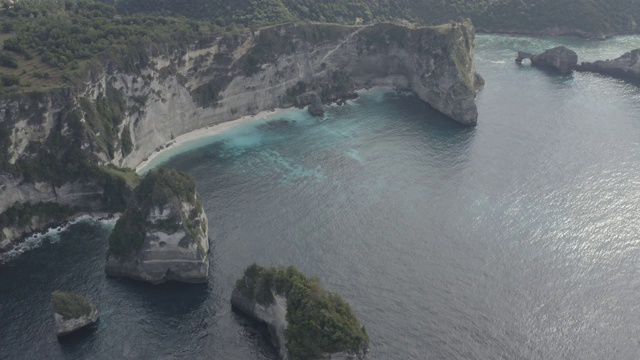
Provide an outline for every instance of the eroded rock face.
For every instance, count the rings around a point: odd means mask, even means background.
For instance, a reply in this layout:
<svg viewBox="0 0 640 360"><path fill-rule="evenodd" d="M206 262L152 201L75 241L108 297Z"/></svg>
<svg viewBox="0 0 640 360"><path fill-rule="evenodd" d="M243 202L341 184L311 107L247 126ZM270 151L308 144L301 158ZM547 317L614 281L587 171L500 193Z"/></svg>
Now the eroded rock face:
<svg viewBox="0 0 640 360"><path fill-rule="evenodd" d="M559 46L548 50L540 54L536 55L524 52L518 52L518 56L515 61L520 64L524 59L529 58L533 66L551 69L562 74L570 74L576 66L579 58L575 52L563 46Z"/></svg>
<svg viewBox="0 0 640 360"><path fill-rule="evenodd" d="M190 283L202 283L207 281L209 264L208 251L209 247L207 219L195 189L195 184L190 177L173 170L159 169L147 174L135 191L126 211L118 221L109 239L109 252L105 270L111 276L123 276L156 284L172 280Z"/></svg>
<svg viewBox="0 0 640 360"><path fill-rule="evenodd" d="M56 291L52 293L52 305L54 313L56 336L62 337L94 324L98 319L99 314L97 308L89 301L85 298L79 295L66 292Z"/></svg>
<svg viewBox="0 0 640 360"><path fill-rule="evenodd" d="M280 359L365 359L368 351L369 339L364 328L359 323L348 304L337 295L327 292L315 278L308 279L294 267L264 268L254 264L246 269L243 277L237 281L231 297L231 303L233 308L267 325L273 344L279 351ZM322 323L322 326L313 325Z"/></svg>
<svg viewBox="0 0 640 360"><path fill-rule="evenodd" d="M623 78L640 79L640 49L631 51L624 54L618 58L611 60L591 62L583 62L575 69L578 71L586 71L600 73L606 75Z"/></svg>
<svg viewBox="0 0 640 360"><path fill-rule="evenodd" d="M288 359L288 355L286 347L286 343L285 332L288 324L286 318L286 298L271 292L274 300L271 304L265 305L260 304L248 293L237 287L232 291L231 303L236 309L260 322L266 323L271 337L272 343L278 350L281 359Z"/></svg>

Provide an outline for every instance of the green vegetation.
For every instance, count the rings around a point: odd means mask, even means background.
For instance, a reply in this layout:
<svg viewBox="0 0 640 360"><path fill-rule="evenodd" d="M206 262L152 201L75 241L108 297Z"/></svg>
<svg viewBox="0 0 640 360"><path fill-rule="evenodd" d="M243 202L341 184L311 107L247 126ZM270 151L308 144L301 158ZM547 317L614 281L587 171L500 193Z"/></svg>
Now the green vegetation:
<svg viewBox="0 0 640 360"><path fill-rule="evenodd" d="M0 64L9 63L13 69L7 74L23 77L22 90L43 90L53 87L72 86L85 77L90 69L100 69L105 62L113 62L125 71L136 73L148 65L150 53L180 48L197 40L205 41L211 33L206 27L203 31L198 23L182 18L171 18L148 16L117 16L114 7L87 0L70 1L56 0L45 1L31 0L20 0L0 13L0 19L3 24L2 28L7 34L0 34L0 42L5 54L15 61L3 61L0 56Z"/></svg>
<svg viewBox="0 0 640 360"><path fill-rule="evenodd" d="M179 15L202 20L215 19L214 23L221 26L236 24L249 26L297 20L305 20L351 24L358 23L360 19L365 23L403 19L426 24L435 24L444 23L459 17L470 17L477 26L494 31L537 31L557 27L580 30L592 34L604 34L638 32L640 21L640 2L633 0L462 0L328 0L324 1L310 0L239 0L231 4L224 0L185 0L180 2L169 0L121 0L117 2L117 10L122 13L150 13L162 15Z"/></svg>
<svg viewBox="0 0 640 360"><path fill-rule="evenodd" d="M66 220L70 216L77 213L77 209L66 205L62 205L58 203L50 202L40 202L35 204L29 203L21 203L17 202L1 214L0 215L0 229L11 226L15 226L24 227L31 223L32 217L39 217L42 222L57 222Z"/></svg>
<svg viewBox="0 0 640 360"><path fill-rule="evenodd" d="M52 304L54 312L61 315L66 320L79 318L83 316L87 316L91 314L92 308L90 302L85 298L76 294L60 291L54 291L52 294Z"/></svg>
<svg viewBox="0 0 640 360"><path fill-rule="evenodd" d="M221 98L219 94L226 88L233 79L230 75L223 75L191 91L191 94L193 97L194 102L200 106L205 107L213 106L217 105Z"/></svg>
<svg viewBox="0 0 640 360"><path fill-rule="evenodd" d="M284 104L294 104L296 101L297 96L301 95L307 91L307 87L308 85L303 81L299 81L294 87L287 89L287 90L283 99Z"/></svg>
<svg viewBox="0 0 640 360"><path fill-rule="evenodd" d="M366 347L369 340L364 327L360 325L348 304L338 295L325 290L316 277L308 278L293 266L272 268L264 268L254 263L246 269L243 277L237 281L236 286L242 291L252 297L259 303L265 305L273 303L272 291L287 298L287 312L286 317L288 326L285 334L289 356L292 360L320 359L323 354L347 351L361 353Z"/></svg>
<svg viewBox="0 0 640 360"><path fill-rule="evenodd" d="M202 209L202 204L196 197L195 183L190 176L171 169L160 168L149 172L139 183L135 189L125 211L116 224L112 233L109 238L109 254L124 259L131 257L144 243L147 230L152 229L161 229L168 233L174 233L184 226L193 239L199 234L202 225L198 216ZM168 205L181 212L180 218L171 218L152 224L147 221L147 217L151 209L158 207L163 208ZM189 214L182 214L182 202L188 202L195 205L195 209ZM129 180L131 185L135 184L139 178L133 173L125 173L122 177ZM122 172L122 170L110 168L109 172Z"/></svg>
<svg viewBox="0 0 640 360"><path fill-rule="evenodd" d="M145 219L141 211L135 208L128 208L122 215L116 224L109 238L109 255L113 255L122 259L126 259L132 256L136 251L140 249L144 242L145 238L145 227L144 229Z"/></svg>
<svg viewBox="0 0 640 360"><path fill-rule="evenodd" d="M195 203L195 184L193 178L186 174L171 169L162 168L150 171L143 179L139 186L135 190L135 197L141 202L141 206L148 209L157 206L161 206L168 203L173 203L180 208L183 201L187 201L191 203Z"/></svg>
<svg viewBox="0 0 640 360"><path fill-rule="evenodd" d="M79 99L82 112L86 121L84 125L86 132L91 138L94 152L101 153L106 153L110 158L114 158L116 151L123 151L123 144L118 136L120 126L127 111L126 102L120 92L110 85L107 85L106 91L99 95L95 101L84 98Z"/></svg>
<svg viewBox="0 0 640 360"><path fill-rule="evenodd" d="M17 69L18 68L18 64L17 60L15 56L7 52L0 52L0 66Z"/></svg>

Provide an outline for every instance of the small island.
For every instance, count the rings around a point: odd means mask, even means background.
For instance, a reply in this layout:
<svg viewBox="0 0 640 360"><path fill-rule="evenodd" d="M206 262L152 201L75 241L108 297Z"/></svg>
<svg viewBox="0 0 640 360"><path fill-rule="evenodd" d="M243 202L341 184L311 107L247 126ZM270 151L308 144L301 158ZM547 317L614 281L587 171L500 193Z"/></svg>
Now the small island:
<svg viewBox="0 0 640 360"><path fill-rule="evenodd" d="M209 247L207 219L201 202L196 192L194 180L189 176L170 169L160 169L149 172L135 190L126 210L117 222L113 231L109 238L109 248L105 271L111 276L123 276L156 284L168 281L175 281L191 283L202 283L207 281L209 264L208 251Z"/></svg>
<svg viewBox="0 0 640 360"><path fill-rule="evenodd" d="M52 307L54 312L55 324L55 329L57 337L62 337L77 331L95 323L98 319L98 310L90 301L83 297L74 293L59 291L52 292Z"/></svg>
<svg viewBox="0 0 640 360"><path fill-rule="evenodd" d="M338 295L325 290L316 277L308 278L293 266L286 267L266 268L253 264L246 269L242 278L238 279L231 298L232 307L257 320L267 324L274 346L278 347L281 359L301 360L318 359L343 359L354 358L363 359L367 353L369 339L364 327L359 322L353 313L350 306Z"/></svg>

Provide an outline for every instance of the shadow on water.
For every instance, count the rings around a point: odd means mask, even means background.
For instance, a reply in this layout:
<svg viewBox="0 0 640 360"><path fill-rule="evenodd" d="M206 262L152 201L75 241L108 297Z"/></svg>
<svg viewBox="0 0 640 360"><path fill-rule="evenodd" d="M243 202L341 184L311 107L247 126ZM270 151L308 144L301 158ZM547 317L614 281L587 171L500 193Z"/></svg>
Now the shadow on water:
<svg viewBox="0 0 640 360"><path fill-rule="evenodd" d="M96 323L95 323L77 331L62 337L57 338L64 353L72 354L76 353L78 349L84 346L92 341L92 337L96 335L99 330L100 326L100 318Z"/></svg>
<svg viewBox="0 0 640 360"><path fill-rule="evenodd" d="M261 352L261 355L269 359L278 359L278 351L273 342L267 326L265 323L257 321L243 313L234 307L232 309L233 321L240 325L243 333L243 336L251 342L258 345L254 347Z"/></svg>
<svg viewBox="0 0 640 360"><path fill-rule="evenodd" d="M585 74L591 76L603 79L612 79L620 81L623 83L631 85L640 88L640 78L636 78L621 74L619 75L610 75L597 73L597 72L584 71L580 74Z"/></svg>
<svg viewBox="0 0 640 360"><path fill-rule="evenodd" d="M163 314L174 316L187 315L200 308L207 299L209 293L207 284L187 284L176 282L169 282L156 285L125 278L119 278L107 276L107 284L116 292L129 294L131 298L138 300L144 308L157 312L162 316Z"/></svg>
<svg viewBox="0 0 640 360"><path fill-rule="evenodd" d="M561 86L569 88L569 87L573 86L575 80L573 74L574 73L567 74L563 74L551 68L539 67L533 66L530 64L516 64L514 61L514 65L521 71L536 71L546 78L549 79L552 84Z"/></svg>

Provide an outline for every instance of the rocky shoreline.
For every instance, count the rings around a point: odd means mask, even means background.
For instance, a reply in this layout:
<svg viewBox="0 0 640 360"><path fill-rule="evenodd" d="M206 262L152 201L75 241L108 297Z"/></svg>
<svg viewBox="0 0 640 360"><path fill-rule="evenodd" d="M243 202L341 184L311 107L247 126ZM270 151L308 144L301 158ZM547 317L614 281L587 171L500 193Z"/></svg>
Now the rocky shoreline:
<svg viewBox="0 0 640 360"><path fill-rule="evenodd" d="M38 222L38 219L32 219L32 224L23 228L15 227L5 228L5 231L10 231L13 237L9 237L0 242L0 266L12 260L13 255L18 254L39 246L42 238L52 233L59 233L66 230L70 226L80 221L87 219L94 221L105 221L117 219L120 214L112 214L104 212L79 212L60 220ZM18 241L11 241L11 239L18 239Z"/></svg>

